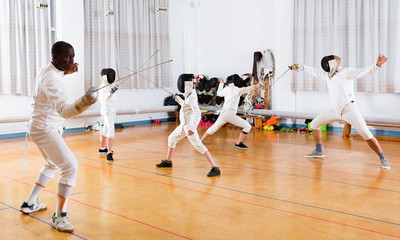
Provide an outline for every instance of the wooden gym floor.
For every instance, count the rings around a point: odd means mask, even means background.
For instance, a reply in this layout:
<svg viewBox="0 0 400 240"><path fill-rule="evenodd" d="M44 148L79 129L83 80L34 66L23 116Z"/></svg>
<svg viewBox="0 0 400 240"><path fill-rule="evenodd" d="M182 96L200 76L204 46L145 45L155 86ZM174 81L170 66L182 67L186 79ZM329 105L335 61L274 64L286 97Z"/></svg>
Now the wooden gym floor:
<svg viewBox="0 0 400 240"><path fill-rule="evenodd" d="M27 199L37 175L44 162L40 153L33 143L29 141L28 170L22 171L24 152L24 138L17 138L0 140L1 153L0 158L0 239L225 239L376 239L400 239L400 142L379 141L392 166L390 170L382 170L377 156L362 139L343 139L339 134L325 133L323 147L326 155L325 159L309 159L302 157L314 149L313 136L305 134L257 131L253 129L245 141L250 148L244 151L233 147L241 129L230 126L226 126L206 140L206 145L222 170L222 175L214 178L205 177L210 168L205 158L194 150L186 138L178 143L173 160L173 169L156 169L155 164L165 157L168 136L175 127L175 123L163 123L158 125L140 125L126 128L116 133L114 163L107 162L104 155L98 155L98 131L64 134L67 143L77 158L79 165L77 183L68 202L68 215L76 230L73 234L61 233L51 228L48 222L55 210L57 181L53 179L39 197L39 201L48 205L48 210L23 216L19 211L20 204ZM199 128L199 135L204 134L205 128Z"/></svg>

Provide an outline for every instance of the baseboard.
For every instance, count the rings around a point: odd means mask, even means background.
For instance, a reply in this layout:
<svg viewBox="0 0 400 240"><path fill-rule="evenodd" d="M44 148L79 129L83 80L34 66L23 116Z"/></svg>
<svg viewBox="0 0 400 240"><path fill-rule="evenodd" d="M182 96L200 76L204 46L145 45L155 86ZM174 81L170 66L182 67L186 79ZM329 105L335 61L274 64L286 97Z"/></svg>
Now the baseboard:
<svg viewBox="0 0 400 240"><path fill-rule="evenodd" d="M396 131L397 130L386 130L374 129L370 129L371 132L374 136L378 137L399 137L400 139L400 130ZM281 127L300 128L308 126L304 124L280 124ZM342 127L335 127L328 125L327 127L327 131L336 132L342 133L344 128ZM353 128L351 130L351 134L356 135L358 135L357 131Z"/></svg>

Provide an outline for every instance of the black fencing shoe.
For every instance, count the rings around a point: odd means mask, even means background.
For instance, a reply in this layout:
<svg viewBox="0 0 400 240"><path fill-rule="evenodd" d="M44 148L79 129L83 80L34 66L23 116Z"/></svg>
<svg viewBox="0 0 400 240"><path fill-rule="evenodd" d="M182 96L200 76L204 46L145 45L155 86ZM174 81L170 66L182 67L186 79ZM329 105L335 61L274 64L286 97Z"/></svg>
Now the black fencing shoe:
<svg viewBox="0 0 400 240"><path fill-rule="evenodd" d="M248 149L248 147L241 142L239 144L235 144L236 149L237 148L244 149Z"/></svg>
<svg viewBox="0 0 400 240"><path fill-rule="evenodd" d="M165 168L172 167L172 162L167 160L163 160L158 164L155 165L158 167Z"/></svg>
<svg viewBox="0 0 400 240"><path fill-rule="evenodd" d="M107 154L107 161L114 161L113 156L113 151L108 153Z"/></svg>
<svg viewBox="0 0 400 240"><path fill-rule="evenodd" d="M209 177L217 176L221 174L221 172L219 168L220 167L212 167L212 168L207 175Z"/></svg>
<svg viewBox="0 0 400 240"><path fill-rule="evenodd" d="M107 148L101 149L103 148L99 148L99 154L105 154L109 151L108 150Z"/></svg>

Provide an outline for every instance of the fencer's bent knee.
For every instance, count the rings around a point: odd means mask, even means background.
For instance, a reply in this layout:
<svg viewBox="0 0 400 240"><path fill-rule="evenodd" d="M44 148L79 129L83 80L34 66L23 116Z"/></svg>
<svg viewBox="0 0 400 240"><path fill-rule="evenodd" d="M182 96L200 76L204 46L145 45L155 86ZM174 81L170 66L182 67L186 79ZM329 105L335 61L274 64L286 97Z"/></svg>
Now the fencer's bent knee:
<svg viewBox="0 0 400 240"><path fill-rule="evenodd" d="M189 138L189 140L194 148L199 152L202 154L203 154L209 150L205 147L205 146L201 141L200 139Z"/></svg>
<svg viewBox="0 0 400 240"><path fill-rule="evenodd" d="M364 129L360 130L360 131L356 129L359 134L360 134L363 139L367 141L372 139L374 137L372 133L371 133L369 129Z"/></svg>
<svg viewBox="0 0 400 240"><path fill-rule="evenodd" d="M64 172L69 174L70 175L76 175L78 171L78 165L76 160L74 161L69 161L64 164L64 166L62 166L61 171L61 175Z"/></svg>
<svg viewBox="0 0 400 240"><path fill-rule="evenodd" d="M311 121L310 125L311 129L315 130L319 130L321 125L315 121L314 122L315 119Z"/></svg>
<svg viewBox="0 0 400 240"><path fill-rule="evenodd" d="M208 128L206 132L208 135L213 135L216 131L220 130L219 129L222 125L220 126L219 122L218 124L218 119L217 122L213 124L210 128Z"/></svg>
<svg viewBox="0 0 400 240"><path fill-rule="evenodd" d="M62 166L60 176L59 182L67 185L74 186L75 184L77 174L78 170L78 165L76 160L74 161L69 161L64 164L64 166Z"/></svg>
<svg viewBox="0 0 400 240"><path fill-rule="evenodd" d="M248 134L249 133L251 129L251 126L248 122L245 128L244 127L242 131L244 134Z"/></svg>
<svg viewBox="0 0 400 240"><path fill-rule="evenodd" d="M54 179L55 176L58 170L58 167L54 165L46 164L44 165L46 166L43 166L39 173L40 174L42 174L52 179Z"/></svg>
<svg viewBox="0 0 400 240"><path fill-rule="evenodd" d="M175 148L176 147L176 143L177 143L175 139L176 138L170 135L168 138L168 146L172 148Z"/></svg>

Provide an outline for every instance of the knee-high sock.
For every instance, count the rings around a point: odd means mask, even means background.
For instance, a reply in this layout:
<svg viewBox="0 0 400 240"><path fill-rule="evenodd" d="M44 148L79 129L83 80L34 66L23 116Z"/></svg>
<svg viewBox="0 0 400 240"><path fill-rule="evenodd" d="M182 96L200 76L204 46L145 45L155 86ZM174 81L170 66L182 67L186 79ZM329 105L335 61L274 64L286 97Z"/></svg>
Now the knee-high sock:
<svg viewBox="0 0 400 240"><path fill-rule="evenodd" d="M66 207L68 199L69 198L72 187L73 186L65 185L67 184L58 183L57 201L57 205L56 216L60 216L61 214L61 212L66 212Z"/></svg>
<svg viewBox="0 0 400 240"><path fill-rule="evenodd" d="M27 202L28 204L32 204L36 202L39 194L45 187L50 179L50 178L40 173L38 176L34 186L33 187L30 195L28 198Z"/></svg>

